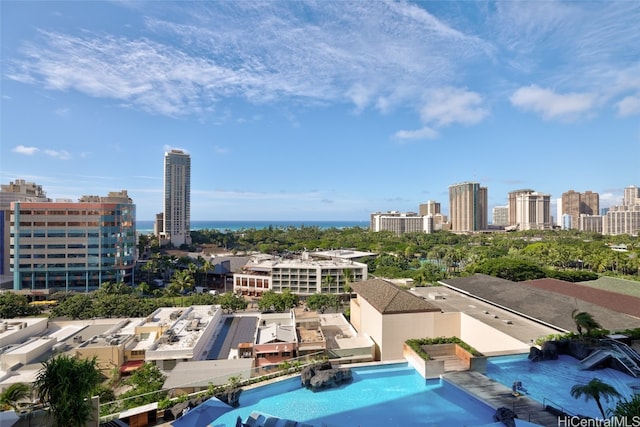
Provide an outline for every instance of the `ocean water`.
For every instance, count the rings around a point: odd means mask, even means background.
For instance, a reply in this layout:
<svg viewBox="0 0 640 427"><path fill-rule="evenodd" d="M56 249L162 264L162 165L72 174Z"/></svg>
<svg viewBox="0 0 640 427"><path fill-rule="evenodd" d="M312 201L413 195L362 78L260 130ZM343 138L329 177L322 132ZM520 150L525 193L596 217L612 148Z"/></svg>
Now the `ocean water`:
<svg viewBox="0 0 640 427"><path fill-rule="evenodd" d="M298 221L294 220L290 221L256 221L238 221L231 220L227 221L191 221L191 230L205 230L203 229L217 230L222 232L231 231L236 231L244 229L261 229L271 227L275 228L300 227L317 227L321 229L362 227L363 228L369 228L369 221L306 221L302 220ZM154 221L150 220L140 220L136 222L136 229L138 233L148 234L153 232Z"/></svg>

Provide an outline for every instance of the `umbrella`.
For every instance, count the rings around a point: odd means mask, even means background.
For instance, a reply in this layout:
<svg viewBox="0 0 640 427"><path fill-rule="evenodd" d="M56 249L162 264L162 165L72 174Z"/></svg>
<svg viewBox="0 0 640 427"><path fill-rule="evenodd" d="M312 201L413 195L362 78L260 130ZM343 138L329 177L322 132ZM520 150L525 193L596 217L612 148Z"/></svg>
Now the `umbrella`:
<svg viewBox="0 0 640 427"><path fill-rule="evenodd" d="M212 397L189 411L184 415L176 420L172 424L173 427L207 427L212 421L233 409L231 406L220 400L214 397Z"/></svg>
<svg viewBox="0 0 640 427"><path fill-rule="evenodd" d="M10 427L14 425L20 418L18 414L14 411L4 411L0 412L0 427Z"/></svg>

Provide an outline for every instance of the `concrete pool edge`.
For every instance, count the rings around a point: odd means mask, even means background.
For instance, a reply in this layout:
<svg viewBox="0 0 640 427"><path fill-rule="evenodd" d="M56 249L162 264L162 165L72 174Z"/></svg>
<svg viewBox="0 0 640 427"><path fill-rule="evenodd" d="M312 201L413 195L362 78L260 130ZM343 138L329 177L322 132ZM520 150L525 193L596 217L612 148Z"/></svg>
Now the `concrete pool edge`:
<svg viewBox="0 0 640 427"><path fill-rule="evenodd" d="M553 426L558 425L558 418L545 410L543 404L527 396L522 396L516 397L512 394L512 390L500 383L480 373L472 371L461 371L442 374L441 379L491 408L495 410L501 407L505 407L514 411L520 419L544 426Z"/></svg>

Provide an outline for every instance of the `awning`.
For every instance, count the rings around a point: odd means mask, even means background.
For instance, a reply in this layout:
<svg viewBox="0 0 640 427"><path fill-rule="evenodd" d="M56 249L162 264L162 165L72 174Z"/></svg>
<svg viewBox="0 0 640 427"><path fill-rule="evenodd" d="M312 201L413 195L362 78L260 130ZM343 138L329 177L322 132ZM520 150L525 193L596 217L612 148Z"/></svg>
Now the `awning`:
<svg viewBox="0 0 640 427"><path fill-rule="evenodd" d="M145 363L144 360L138 360L134 361L130 361L123 363L120 367L120 372L121 374L133 372L139 368Z"/></svg>

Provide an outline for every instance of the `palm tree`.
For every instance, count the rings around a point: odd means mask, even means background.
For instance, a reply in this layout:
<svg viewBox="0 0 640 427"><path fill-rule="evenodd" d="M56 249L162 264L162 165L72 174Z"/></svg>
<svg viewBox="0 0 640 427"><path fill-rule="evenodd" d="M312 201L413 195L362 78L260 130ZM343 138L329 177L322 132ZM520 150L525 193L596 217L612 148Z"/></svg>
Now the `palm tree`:
<svg viewBox="0 0 640 427"><path fill-rule="evenodd" d="M26 384L21 382L12 384L0 393L0 410L11 409L18 411L18 403L24 400L30 396L31 388Z"/></svg>
<svg viewBox="0 0 640 427"><path fill-rule="evenodd" d="M181 306L184 293L193 289L194 287L194 279L191 271L187 269L188 270L176 271L173 275L169 286L175 288L182 295L181 300Z"/></svg>
<svg viewBox="0 0 640 427"><path fill-rule="evenodd" d="M63 354L42 362L43 366L37 375L34 385L35 393L49 409L53 416L55 426L84 427L93 417L93 407L90 399L96 387L100 384L101 378L100 372L97 367L97 359L78 359Z"/></svg>
<svg viewBox="0 0 640 427"><path fill-rule="evenodd" d="M572 313L572 318L575 322L578 333L581 335L583 334L583 330L586 330L587 334L590 334L592 330L601 328L601 325L593 317L590 313L582 311L575 309Z"/></svg>
<svg viewBox="0 0 640 427"><path fill-rule="evenodd" d="M604 398L606 402L615 397L622 397L613 386L603 382L597 378L594 378L586 384L578 384L573 386L570 393L576 399L584 395L586 402L590 399L594 399L601 413L603 418L607 418L601 403L601 398Z"/></svg>
<svg viewBox="0 0 640 427"><path fill-rule="evenodd" d="M636 417L640 416L640 394L634 394L630 400L626 399L623 399L617 402L615 409L610 411L611 415L612 415L620 419L626 418L627 420L631 420L634 416Z"/></svg>

